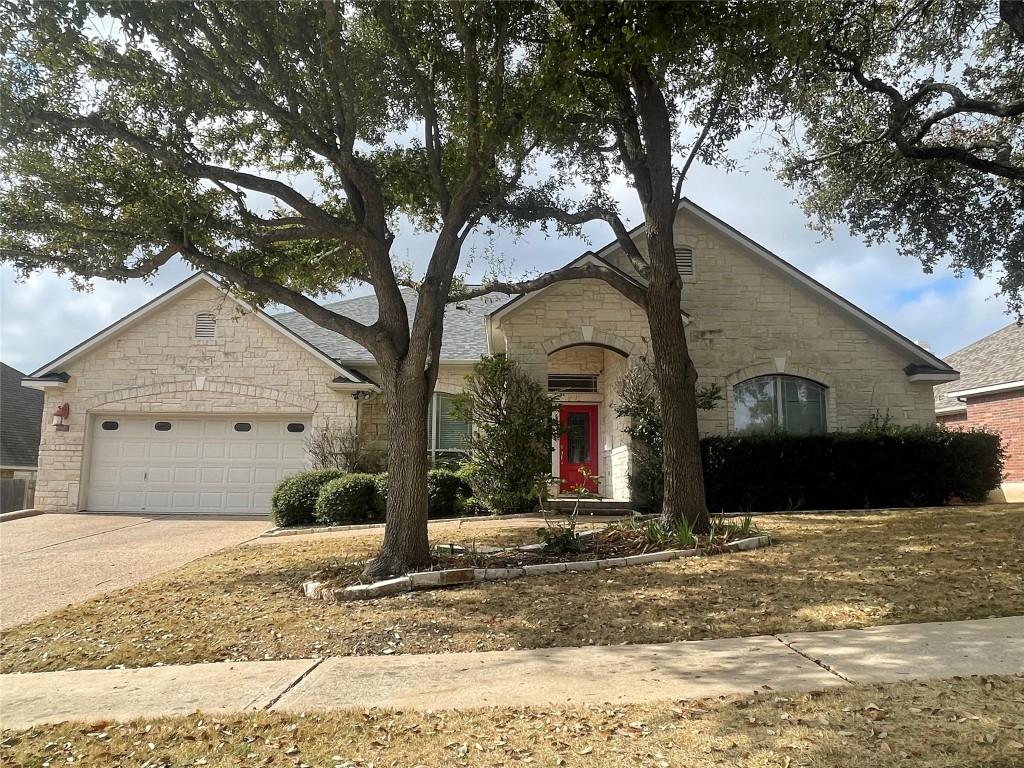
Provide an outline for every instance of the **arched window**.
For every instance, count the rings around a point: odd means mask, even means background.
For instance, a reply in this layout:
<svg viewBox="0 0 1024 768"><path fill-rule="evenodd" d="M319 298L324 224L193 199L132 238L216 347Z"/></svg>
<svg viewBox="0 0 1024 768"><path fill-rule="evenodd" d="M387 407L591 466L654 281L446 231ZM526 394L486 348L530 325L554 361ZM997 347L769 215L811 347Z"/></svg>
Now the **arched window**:
<svg viewBox="0 0 1024 768"><path fill-rule="evenodd" d="M827 387L805 378L785 375L769 375L756 377L742 382L734 386L734 427L737 432L767 431L778 430L793 434L808 434L821 433L827 431Z"/></svg>
<svg viewBox="0 0 1024 768"><path fill-rule="evenodd" d="M200 313L195 315L194 337L197 339L211 339L216 337L216 318L214 314L210 313Z"/></svg>

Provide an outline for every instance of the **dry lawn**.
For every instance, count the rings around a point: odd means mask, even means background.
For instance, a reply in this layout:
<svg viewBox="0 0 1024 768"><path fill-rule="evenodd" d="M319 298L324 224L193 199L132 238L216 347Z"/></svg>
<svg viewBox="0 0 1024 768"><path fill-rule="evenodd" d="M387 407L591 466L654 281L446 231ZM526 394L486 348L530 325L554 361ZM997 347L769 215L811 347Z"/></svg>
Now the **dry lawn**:
<svg viewBox="0 0 1024 768"><path fill-rule="evenodd" d="M222 718L199 715L124 724L60 725L4 734L0 744L0 763L38 768L57 765L108 766L334 766L338 768L457 766L487 767L532 765L583 768L709 768L716 766L755 768L959 768L974 767L1010 768L1024 763L1024 678L999 678L862 686L817 694L781 695L770 691L743 697L617 708L605 706L425 713L372 711L293 716L263 713Z"/></svg>
<svg viewBox="0 0 1024 768"><path fill-rule="evenodd" d="M624 643L643 643L1024 614L1024 504L982 507L929 509L866 514L762 517L757 523L777 539L776 546L751 552L686 559L648 566L530 578L339 605L303 599L297 591L302 580L322 567L369 555L379 534L322 536L316 541L261 543L228 549L146 582L15 627L0 635L0 670L10 672L339 655L465 651ZM501 535L472 525L432 529L436 541L531 541L535 524L509 520Z"/></svg>

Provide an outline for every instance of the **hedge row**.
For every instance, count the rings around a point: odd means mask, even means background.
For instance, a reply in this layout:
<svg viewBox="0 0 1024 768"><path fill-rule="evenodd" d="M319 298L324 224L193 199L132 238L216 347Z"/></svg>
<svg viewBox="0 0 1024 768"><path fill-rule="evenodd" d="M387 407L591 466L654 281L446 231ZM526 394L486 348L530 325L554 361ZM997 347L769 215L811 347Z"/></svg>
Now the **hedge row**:
<svg viewBox="0 0 1024 768"><path fill-rule="evenodd" d="M962 431L928 427L799 436L772 434L704 438L701 443L707 501L710 512L901 507L940 505L957 498L967 502L980 502L1001 483L1003 454L998 434L979 430ZM635 498L644 498L644 507L660 508L659 478L647 471L630 476Z"/></svg>
<svg viewBox="0 0 1024 768"><path fill-rule="evenodd" d="M334 470L317 470L305 472L286 478L279 482L272 496L272 513L277 526L297 526L318 524L337 525L384 522L387 496L387 474L346 473ZM472 491L467 482L454 471L434 468L428 472L427 488L428 500L428 518L457 517L481 512L480 506L472 499Z"/></svg>

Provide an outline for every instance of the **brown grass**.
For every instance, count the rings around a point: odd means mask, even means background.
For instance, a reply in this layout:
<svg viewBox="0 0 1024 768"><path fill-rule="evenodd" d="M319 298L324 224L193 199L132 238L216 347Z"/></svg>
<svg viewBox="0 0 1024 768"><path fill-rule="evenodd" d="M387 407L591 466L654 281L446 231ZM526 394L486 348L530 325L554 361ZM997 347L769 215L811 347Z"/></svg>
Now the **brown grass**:
<svg viewBox="0 0 1024 768"><path fill-rule="evenodd" d="M119 724L67 724L6 733L0 741L0 763L38 768L49 765L120 766L335 766L339 768L455 766L486 768L528 765L586 768L710 768L717 765L751 768L957 768L974 767L1009 768L1024 764L1024 678L995 677L937 682L861 686L815 694L782 695L772 692L721 699L625 707L499 709L470 712L403 713L378 710L297 716L264 713L226 717L192 716Z"/></svg>
<svg viewBox="0 0 1024 768"><path fill-rule="evenodd" d="M316 657L328 655L441 652L668 641L1024 614L1024 575L1019 548L1024 537L1024 505L931 509L865 514L762 517L756 522L778 540L775 546L754 552L679 560L664 564L496 582L341 605L303 599L297 589L303 579L324 566L369 555L379 534L322 537L320 541L247 545L225 550L144 583L10 629L0 636L0 669L7 672L218 661ZM533 525L512 521L502 535L470 526L431 529L436 541L531 540Z"/></svg>

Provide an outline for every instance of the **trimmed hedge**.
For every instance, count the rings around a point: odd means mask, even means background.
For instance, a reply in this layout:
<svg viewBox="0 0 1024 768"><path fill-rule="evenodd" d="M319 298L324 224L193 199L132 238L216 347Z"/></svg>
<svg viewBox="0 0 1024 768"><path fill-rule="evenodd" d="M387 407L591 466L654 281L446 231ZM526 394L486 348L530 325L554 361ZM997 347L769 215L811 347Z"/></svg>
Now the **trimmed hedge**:
<svg viewBox="0 0 1024 768"><path fill-rule="evenodd" d="M326 525L338 525L377 522L377 478L374 474L352 473L331 481L324 485L316 502L316 522Z"/></svg>
<svg viewBox="0 0 1024 768"><path fill-rule="evenodd" d="M371 474L334 472L332 477L322 480L314 506L314 513L304 517L295 516L298 522L287 523L293 525L310 524L314 522L326 525L341 525L384 522L386 513L387 473ZM480 506L471 502L472 491L468 483L454 471L434 468L427 473L428 518L446 518L478 513ZM275 491L275 498L279 489L290 489L294 484L305 490L309 484L308 480L295 481L315 473L304 473L281 481Z"/></svg>
<svg viewBox="0 0 1024 768"><path fill-rule="evenodd" d="M273 520L280 527L311 525L315 523L315 506L322 487L327 483L342 477L345 473L339 470L326 469L308 471L285 478L278 483L273 492L271 500Z"/></svg>
<svg viewBox="0 0 1024 768"><path fill-rule="evenodd" d="M998 434L979 430L961 431L931 427L894 429L801 436L770 434L704 438L701 443L707 501L710 512L803 509L842 509L927 506L940 505L957 498L966 502L981 502L1002 480L1003 453Z"/></svg>

